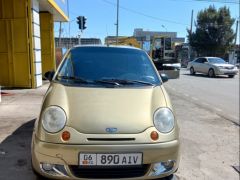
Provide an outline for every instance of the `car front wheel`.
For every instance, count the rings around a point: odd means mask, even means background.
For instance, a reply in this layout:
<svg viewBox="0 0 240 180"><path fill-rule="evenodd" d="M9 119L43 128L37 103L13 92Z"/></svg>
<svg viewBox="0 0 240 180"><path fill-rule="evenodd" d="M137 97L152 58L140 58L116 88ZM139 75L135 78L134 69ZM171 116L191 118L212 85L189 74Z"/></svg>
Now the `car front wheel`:
<svg viewBox="0 0 240 180"><path fill-rule="evenodd" d="M212 78L215 77L215 73L213 69L209 69L208 74L208 76Z"/></svg>
<svg viewBox="0 0 240 180"><path fill-rule="evenodd" d="M194 68L192 66L190 69L190 74L193 75L195 74Z"/></svg>

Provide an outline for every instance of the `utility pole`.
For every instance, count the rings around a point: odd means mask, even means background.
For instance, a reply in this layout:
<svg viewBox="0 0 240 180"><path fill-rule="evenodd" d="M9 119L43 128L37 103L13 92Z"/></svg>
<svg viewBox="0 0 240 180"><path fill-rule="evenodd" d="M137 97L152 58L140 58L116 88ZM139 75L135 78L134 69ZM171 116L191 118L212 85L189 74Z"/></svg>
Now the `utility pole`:
<svg viewBox="0 0 240 180"><path fill-rule="evenodd" d="M192 34L193 18L193 15L194 11L192 9L191 17L191 21L190 34L190 38ZM191 60L192 48L190 44L189 45L189 49L188 56L189 62Z"/></svg>
<svg viewBox="0 0 240 180"><path fill-rule="evenodd" d="M70 29L71 21L69 20L68 24L69 22L69 43L68 48L72 47L71 46L71 35L70 31L71 27ZM68 16L70 19L69 10L69 0L67 2L67 6Z"/></svg>
<svg viewBox="0 0 240 180"><path fill-rule="evenodd" d="M62 22L60 20L59 33L59 41L58 45L60 48L61 42L61 38L62 26Z"/></svg>
<svg viewBox="0 0 240 180"><path fill-rule="evenodd" d="M116 45L118 45L118 37L119 23L119 0L117 0L117 16L116 29Z"/></svg>
<svg viewBox="0 0 240 180"><path fill-rule="evenodd" d="M235 47L236 46L237 40L238 30L239 20L237 20L236 29L236 34L234 42Z"/></svg>
<svg viewBox="0 0 240 180"><path fill-rule="evenodd" d="M192 31L193 21L193 11L192 9L191 20L191 24L190 31L192 35Z"/></svg>

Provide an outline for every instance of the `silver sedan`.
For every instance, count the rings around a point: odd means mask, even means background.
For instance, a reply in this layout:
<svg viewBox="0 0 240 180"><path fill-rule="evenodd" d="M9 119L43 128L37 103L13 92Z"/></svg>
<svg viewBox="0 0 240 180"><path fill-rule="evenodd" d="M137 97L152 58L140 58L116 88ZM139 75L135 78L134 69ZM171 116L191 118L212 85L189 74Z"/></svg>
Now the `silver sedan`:
<svg viewBox="0 0 240 180"><path fill-rule="evenodd" d="M227 62L220 58L216 57L200 57L188 63L187 69L190 70L190 74L193 75L196 73L201 73L206 74L210 77L214 77L217 75L228 75L228 77L233 78L238 72L238 68L235 66L231 64L228 64Z"/></svg>

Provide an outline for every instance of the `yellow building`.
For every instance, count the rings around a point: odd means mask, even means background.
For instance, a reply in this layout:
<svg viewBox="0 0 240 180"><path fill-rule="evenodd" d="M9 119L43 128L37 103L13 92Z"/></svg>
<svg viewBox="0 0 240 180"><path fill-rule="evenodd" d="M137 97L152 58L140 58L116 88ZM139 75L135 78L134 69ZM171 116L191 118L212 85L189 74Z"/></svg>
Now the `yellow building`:
<svg viewBox="0 0 240 180"><path fill-rule="evenodd" d="M46 71L55 70L56 66L55 59L54 32L54 22L68 21L67 10L67 0L0 0L0 86L9 87L34 88L38 87L42 85L42 76Z"/></svg>

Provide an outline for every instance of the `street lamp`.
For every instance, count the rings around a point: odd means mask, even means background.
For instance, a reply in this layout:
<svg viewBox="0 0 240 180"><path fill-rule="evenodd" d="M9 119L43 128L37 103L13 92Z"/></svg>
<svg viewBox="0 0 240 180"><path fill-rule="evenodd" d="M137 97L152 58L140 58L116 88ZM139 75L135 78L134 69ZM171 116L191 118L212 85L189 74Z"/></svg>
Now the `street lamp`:
<svg viewBox="0 0 240 180"><path fill-rule="evenodd" d="M163 25L160 26L166 30L167 33L167 28Z"/></svg>

